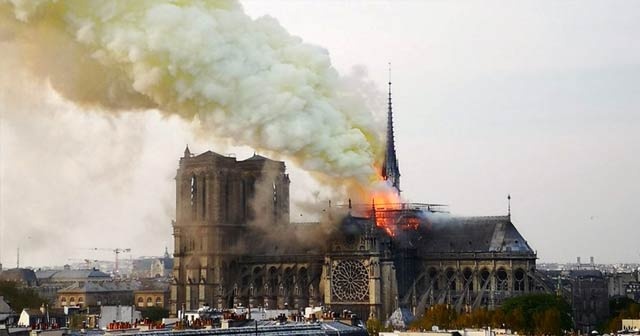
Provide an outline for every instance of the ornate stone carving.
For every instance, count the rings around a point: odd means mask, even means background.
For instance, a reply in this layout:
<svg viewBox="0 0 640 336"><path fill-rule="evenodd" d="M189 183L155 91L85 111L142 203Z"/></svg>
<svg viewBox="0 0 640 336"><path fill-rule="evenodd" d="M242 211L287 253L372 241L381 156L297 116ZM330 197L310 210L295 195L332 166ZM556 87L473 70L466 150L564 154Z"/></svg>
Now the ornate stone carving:
<svg viewBox="0 0 640 336"><path fill-rule="evenodd" d="M356 260L341 260L334 266L332 274L331 283L332 293L335 300L345 302L356 302L369 300L369 274L363 262Z"/></svg>

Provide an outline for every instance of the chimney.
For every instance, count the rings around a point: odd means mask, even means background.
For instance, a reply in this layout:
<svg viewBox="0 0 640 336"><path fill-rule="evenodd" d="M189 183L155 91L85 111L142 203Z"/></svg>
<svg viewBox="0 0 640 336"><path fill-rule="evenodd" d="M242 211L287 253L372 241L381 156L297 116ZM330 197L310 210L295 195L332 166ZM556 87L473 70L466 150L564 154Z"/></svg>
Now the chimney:
<svg viewBox="0 0 640 336"><path fill-rule="evenodd" d="M595 267L594 257L592 255L590 258L590 263L592 268L596 268Z"/></svg>
<svg viewBox="0 0 640 336"><path fill-rule="evenodd" d="M581 267L581 259L578 255L577 260L577 268L580 269Z"/></svg>

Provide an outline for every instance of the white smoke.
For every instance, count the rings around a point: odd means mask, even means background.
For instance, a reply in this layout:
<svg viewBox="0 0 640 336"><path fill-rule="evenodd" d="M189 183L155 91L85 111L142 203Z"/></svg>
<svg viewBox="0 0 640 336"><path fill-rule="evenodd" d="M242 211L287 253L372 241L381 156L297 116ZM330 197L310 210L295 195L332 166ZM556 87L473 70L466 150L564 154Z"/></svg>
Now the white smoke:
<svg viewBox="0 0 640 336"><path fill-rule="evenodd" d="M8 39L33 74L50 81L52 87L66 98L81 106L103 108L110 111L156 108L168 114L177 114L189 120L197 120L205 132L232 139L237 145L248 145L264 152L280 154L322 177L354 181L364 185L375 178L376 158L380 152L379 131L360 93L352 90L333 68L327 50L301 42L300 38L289 35L274 18L264 17L254 20L247 16L236 1L169 1L147 0L125 1L45 0L35 1L0 1L0 38Z"/></svg>

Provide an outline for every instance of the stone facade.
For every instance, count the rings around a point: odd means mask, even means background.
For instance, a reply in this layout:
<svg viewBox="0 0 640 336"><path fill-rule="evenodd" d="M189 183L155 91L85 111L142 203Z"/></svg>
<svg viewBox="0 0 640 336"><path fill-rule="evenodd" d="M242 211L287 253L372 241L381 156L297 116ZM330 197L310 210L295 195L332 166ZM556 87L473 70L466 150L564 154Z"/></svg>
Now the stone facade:
<svg viewBox="0 0 640 336"><path fill-rule="evenodd" d="M315 224L297 224L289 222L289 180L283 163L256 155L244 161L210 152L194 156L187 148L180 162L176 177L176 220L173 225L175 246L173 276L170 299L170 314L175 315L179 309L194 310L206 304L218 308L228 308L240 305L273 309L297 308L323 305L336 311L351 310L363 318L373 317L385 319L399 307L410 309L418 315L428 306L439 303L450 303L460 310L482 306L495 307L506 298L536 290L535 265L536 255L511 222L510 216L457 218L441 213L439 207L422 204L403 204L396 208L381 210L371 206L359 205L327 208L323 213L334 220L337 229L329 236L317 236L325 241L321 248L302 248L284 239L265 247L266 235L285 235L296 229L313 236Z"/></svg>
<svg viewBox="0 0 640 336"><path fill-rule="evenodd" d="M612 273L605 274L608 287L608 294L610 298L625 296L636 301L640 301L640 272L636 270L635 272Z"/></svg>
<svg viewBox="0 0 640 336"><path fill-rule="evenodd" d="M168 291L164 290L158 290L145 289L134 291L134 301L137 308L142 309L153 307L168 309L169 308L168 301L169 295Z"/></svg>
<svg viewBox="0 0 640 336"><path fill-rule="evenodd" d="M99 284L111 281L110 275L95 269L71 270L67 265L63 270L39 270L35 272L39 285L35 290L43 298L47 299L50 304L57 304L57 297L58 291L76 285L83 285L86 283L92 283Z"/></svg>
<svg viewBox="0 0 640 336"><path fill-rule="evenodd" d="M609 306L608 283L606 277L601 271L594 269L580 269L578 270L549 270L541 271L540 274L547 283L549 287L554 286L557 294L562 295L571 306L572 310L575 328L583 332L588 333L594 330L597 326L608 318L609 314Z"/></svg>
<svg viewBox="0 0 640 336"><path fill-rule="evenodd" d="M109 305L133 305L133 290L128 284L122 283L105 282L101 284L90 282L84 283L77 283L58 291L57 293L56 308L62 308L66 306L91 307L95 307Z"/></svg>
<svg viewBox="0 0 640 336"><path fill-rule="evenodd" d="M285 170L284 163L275 161L256 155L244 161L238 161L234 158L220 155L209 151L193 157L187 148L180 164L176 178L176 220L173 226L174 242L174 282L171 288L171 310L174 314L182 305L188 309L196 309L204 304L225 306L230 303L227 299L231 293L238 292L235 282L230 282L230 277L241 271L237 258L242 255L241 250L248 223L258 219L264 223L289 222L289 180Z"/></svg>

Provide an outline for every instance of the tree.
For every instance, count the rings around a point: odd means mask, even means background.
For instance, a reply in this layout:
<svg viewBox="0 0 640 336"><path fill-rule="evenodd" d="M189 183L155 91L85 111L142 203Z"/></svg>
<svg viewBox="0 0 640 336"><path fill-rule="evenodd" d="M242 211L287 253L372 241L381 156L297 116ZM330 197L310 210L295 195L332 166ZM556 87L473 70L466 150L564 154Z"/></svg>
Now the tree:
<svg viewBox="0 0 640 336"><path fill-rule="evenodd" d="M509 327L527 334L532 334L539 330L545 330L547 334L562 334L562 330L570 330L572 327L571 306L561 297L549 294L532 294L511 298L505 301L501 308L508 317Z"/></svg>
<svg viewBox="0 0 640 336"><path fill-rule="evenodd" d="M429 330L434 326L444 329L449 329L455 326L455 323L457 319L457 314L455 310L451 307L447 305L442 304L440 305L435 305L429 308L422 317L414 321L410 326L412 329Z"/></svg>
<svg viewBox="0 0 640 336"><path fill-rule="evenodd" d="M374 318L370 318L366 323L366 326L368 334L374 336L378 336L379 332L390 331L393 329L385 327L383 324L380 320Z"/></svg>
<svg viewBox="0 0 640 336"><path fill-rule="evenodd" d="M489 326L491 323L491 313L488 309L484 308L479 308L472 311L470 315L471 325L467 327L481 328Z"/></svg>
<svg viewBox="0 0 640 336"><path fill-rule="evenodd" d="M501 328L506 325L507 319L506 315L502 309L498 309L494 311L493 311L491 315L491 325L495 328Z"/></svg>
<svg viewBox="0 0 640 336"><path fill-rule="evenodd" d="M627 297L617 297L609 300L609 306L610 310L609 317L603 324L598 327L602 330L613 333L621 329L622 323L622 319L635 319L640 318L640 304Z"/></svg>
<svg viewBox="0 0 640 336"><path fill-rule="evenodd" d="M540 312L539 312L534 315L534 319L536 322L536 334L551 335L562 335L561 314L559 310L555 307L553 307Z"/></svg>
<svg viewBox="0 0 640 336"><path fill-rule="evenodd" d="M162 318L166 318L169 317L169 312L168 310L161 307L149 307L143 310L142 309L141 314L143 318L148 318L152 321L154 322L158 322L162 320Z"/></svg>
<svg viewBox="0 0 640 336"><path fill-rule="evenodd" d="M525 328L525 317L522 308L518 307L506 313L506 326L515 331L523 331Z"/></svg>
<svg viewBox="0 0 640 336"><path fill-rule="evenodd" d="M25 308L38 309L42 304L47 302L47 300L40 297L33 289L27 288L20 288L17 283L10 281L0 281L0 293L10 305L16 313L20 313Z"/></svg>

